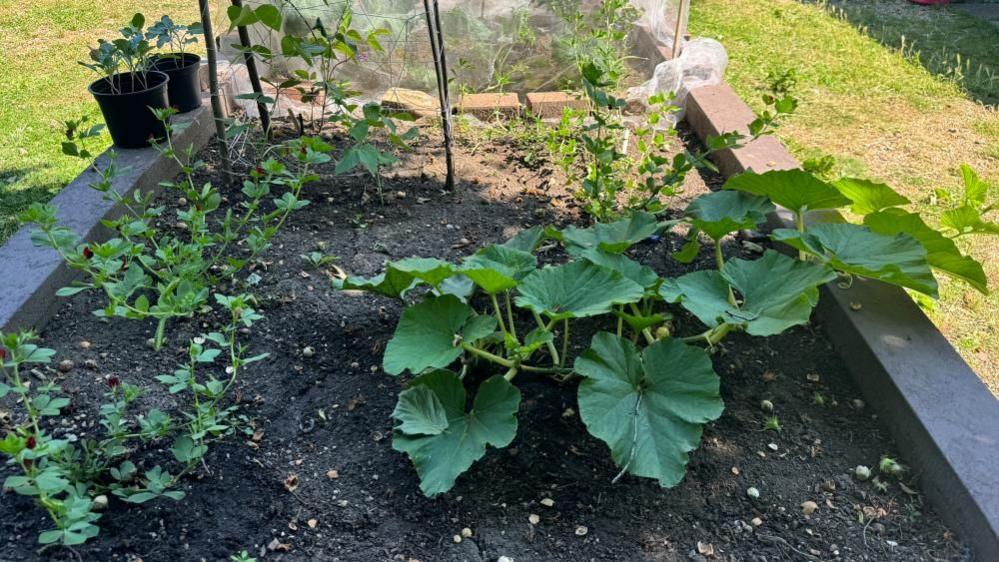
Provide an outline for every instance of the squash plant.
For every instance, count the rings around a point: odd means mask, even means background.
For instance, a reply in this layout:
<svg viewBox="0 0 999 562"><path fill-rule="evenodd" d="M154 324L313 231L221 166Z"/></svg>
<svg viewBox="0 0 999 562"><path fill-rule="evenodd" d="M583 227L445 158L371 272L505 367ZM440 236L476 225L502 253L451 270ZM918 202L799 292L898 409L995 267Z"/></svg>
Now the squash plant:
<svg viewBox="0 0 999 562"><path fill-rule="evenodd" d="M385 349L383 367L389 375L412 375L392 415L396 422L392 447L410 456L427 496L442 494L491 447L506 447L515 437L521 392L514 383L519 376L550 376L562 381L578 378L578 411L590 434L605 442L621 472L655 479L665 488L682 481L689 452L698 447L703 425L721 416L720 380L702 346L712 347L733 331L767 337L806 323L819 297L818 287L842 275L874 278L936 296L935 268L987 291L981 265L959 251L950 239L966 232L994 230L995 224L964 219L948 238L900 206L908 201L883 184L851 179L828 184L800 170L734 176L720 192L706 194L693 201L679 221L660 221L650 213L637 212L624 219L587 228L530 228L502 244L488 245L455 264L435 258L408 258L388 263L385 272L371 278L350 277L333 282L338 289L367 291L410 302ZM712 240L717 267L667 279L627 255L630 247L683 222ZM758 260L724 259L719 240L733 232L761 225L778 204L793 212L798 228L774 230L772 237L801 251L797 258L767 249ZM570 358L572 327L582 318L597 318L602 325L585 352ZM808 224L810 211L848 207L864 217L864 223ZM560 244L569 258L564 264L539 266L535 252L544 239ZM673 334L671 317L683 309L705 326L702 332L688 335ZM966 197L982 210L990 209L972 188ZM480 383L478 372L494 372Z"/></svg>

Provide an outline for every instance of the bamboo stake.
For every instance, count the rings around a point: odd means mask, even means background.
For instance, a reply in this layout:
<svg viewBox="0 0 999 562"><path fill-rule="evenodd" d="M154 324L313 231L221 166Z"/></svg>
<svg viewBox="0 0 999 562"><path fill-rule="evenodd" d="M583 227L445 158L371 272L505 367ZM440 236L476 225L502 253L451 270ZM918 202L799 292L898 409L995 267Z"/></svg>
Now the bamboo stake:
<svg viewBox="0 0 999 562"><path fill-rule="evenodd" d="M243 49L243 55L249 79L254 93L257 97L257 106L262 128L266 136L270 139L270 116L268 108L260 99L263 94L262 87L254 56L249 50L252 45L249 36L246 26L237 26L238 35ZM242 0L231 0L231 5L242 8L243 4Z"/></svg>
<svg viewBox="0 0 999 562"><path fill-rule="evenodd" d="M208 0L199 0L200 13L206 47L208 66L209 85L211 96L211 102L217 138L220 145L224 171L227 176L231 176L232 171L227 142L225 136L225 117L220 96L217 68L217 49Z"/></svg>

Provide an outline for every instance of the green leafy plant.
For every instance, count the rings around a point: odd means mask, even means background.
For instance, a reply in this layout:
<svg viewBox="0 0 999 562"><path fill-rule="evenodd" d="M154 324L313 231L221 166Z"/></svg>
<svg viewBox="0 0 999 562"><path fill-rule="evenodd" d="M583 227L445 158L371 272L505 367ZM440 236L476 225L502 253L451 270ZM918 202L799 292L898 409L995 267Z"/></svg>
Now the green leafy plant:
<svg viewBox="0 0 999 562"><path fill-rule="evenodd" d="M298 59L306 65L307 69L295 69L282 78L264 76L263 80L275 90L272 95L252 93L240 94L236 98L255 101L269 107L272 117L278 106L277 101L283 93L294 91L303 102L318 104L320 111L319 116L310 120L317 132L322 130L331 115L333 122L344 122L349 129L353 120L352 113L357 107L346 100L357 93L350 90L349 84L336 79L339 69L344 65L357 62L365 56L364 48L379 53L385 51L378 39L391 32L385 28L377 28L364 35L353 27L353 11L349 3L339 7L339 13L334 25L328 27L321 18L309 18L295 2L284 0L280 6L296 16L296 21L305 22L304 26L290 25L278 7L272 4L264 3L256 7L244 6L230 6L227 11L230 23L230 31L238 26L245 26L260 23L266 32L280 34L280 52L273 51L264 41L248 46L237 44L232 45L237 51L260 59L269 66L281 59Z"/></svg>
<svg viewBox="0 0 999 562"><path fill-rule="evenodd" d="M424 494L432 496L451 490L459 476L492 447L506 447L515 437L521 392L513 383L519 375L581 380L577 392L580 416L590 433L605 442L621 472L657 479L662 486L673 486L683 478L688 453L697 448L703 425L721 415L720 381L700 343L711 349L733 331L766 338L807 323L819 297L818 287L843 275L870 277L935 295L936 287L927 249L911 234L876 231L862 224L810 225L810 211L849 207L870 217L897 208L904 200L884 185L846 179L830 184L799 170L738 175L725 184L725 190L695 198L680 220L658 222L653 214L637 211L627 218L586 228L529 228L505 243L486 246L455 264L435 258L411 258L389 262L384 273L371 278L348 277L333 284L340 289L361 290L413 302L403 313L384 354L383 369L390 375L412 374L395 410L394 448L407 454L416 467ZM711 238L717 267L666 279L626 255L631 247L682 222ZM736 230L758 227L779 204L799 217L800 230L779 229L772 234L775 241L789 241L804 249L798 259L768 249L757 260L725 259L719 241ZM571 327L582 318L596 318L601 330L592 335L590 348L572 357ZM570 258L566 263L539 267L534 252L545 239L561 244ZM705 330L684 337L673 333L670 320L681 310L697 319ZM780 422L773 416L765 428L780 431ZM693 253L701 248L695 235Z"/></svg>
<svg viewBox="0 0 999 562"><path fill-rule="evenodd" d="M348 129L348 133L354 142L343 154L336 166L335 172L339 174L347 173L361 166L376 182L378 196L382 198L381 169L395 163L398 159L390 152L380 150L371 140L372 130L384 130L388 140L396 148L407 149L409 141L413 140L418 134L418 129L414 127L400 134L395 121L412 121L413 117L409 113L403 112L387 111L376 103L367 103L362 108L362 117L353 120ZM352 106L347 109L353 110Z"/></svg>
<svg viewBox="0 0 999 562"><path fill-rule="evenodd" d="M217 304L229 314L229 321L217 332L211 332L194 339L188 349L189 360L170 375L156 377L187 404L178 417L154 408L139 414L131 411L142 390L111 375L104 380L106 402L99 408L99 423L103 436L98 439L85 438L76 442L52 435L70 400L53 380L34 381L26 366L49 362L56 352L34 345L35 336L29 332L0 334L0 399L13 395L20 406L13 429L0 442L0 450L21 473L7 478L2 487L33 498L48 514L56 528L42 532L37 540L44 545L60 544L70 546L81 544L99 535L98 521L108 504L108 492L133 505L163 498L179 501L186 495L175 487L182 477L202 464L210 443L235 431L235 407L224 402L244 367L267 357L267 353L249 357L247 348L236 340L240 329L251 327L261 317L253 308L251 295L231 297L216 295ZM173 443L168 447L179 467L174 475L158 464L141 473L129 455L143 443ZM200 373L220 357L226 357L226 380Z"/></svg>
<svg viewBox="0 0 999 562"><path fill-rule="evenodd" d="M607 0L600 2L595 10L582 10L579 0L554 0L549 3L554 13L562 19L566 29L558 35L553 48L557 59L573 63L581 74L585 75L588 65L597 68L601 74L607 77L609 86L616 87L625 73L628 55L626 39L634 24L641 17L641 12L628 0Z"/></svg>
<svg viewBox="0 0 999 562"><path fill-rule="evenodd" d="M628 126L622 112L627 102L608 92L614 81L597 64L587 63L582 68L582 85L591 107L584 111L565 109L559 124L549 131L546 144L553 161L561 167L569 184L580 184L576 196L585 203L585 210L598 221L611 220L635 211L658 213L665 211L665 199L679 192L687 173L696 168L718 171L708 158L713 152L737 148L770 132L780 119L794 111L798 102L789 95L768 94L763 98L768 107L749 126L749 135L729 132L707 138L705 149L696 151L685 150L670 158L666 156L670 141L678 135L668 116L677 109L671 103L671 97L661 93L653 95L647 102L649 110L639 126Z"/></svg>
<svg viewBox="0 0 999 562"><path fill-rule="evenodd" d="M125 72L129 73L131 92L146 88L147 76L150 66L150 55L154 49L146 36L144 15L136 12L128 25L120 29L121 37L110 41L101 39L96 47L90 50L89 61L79 61L81 65L95 72L107 82L112 93L122 93L122 78L120 74ZM136 84L142 86L137 89Z"/></svg>
<svg viewBox="0 0 999 562"><path fill-rule="evenodd" d="M19 216L22 221L39 227L33 236L36 245L55 248L68 267L84 273L84 279L56 292L62 297L90 290L103 291L108 304L94 313L98 316L156 320L157 324L153 344L157 350L163 345L165 327L171 319L193 316L209 302L211 287L245 269L264 250L292 213L310 203L301 196L304 186L317 179L313 167L330 161L331 146L317 137L305 137L281 143L275 151L278 156L269 158L251 170L242 187L243 201L223 210L221 193L211 183L199 185L194 175L206 165L195 157L193 147L175 148L172 135L185 125L169 122L174 109L156 110L168 133L166 140L153 144L165 158L175 161L181 171L181 182L161 182L161 186L178 194L181 205L172 228L156 225L165 218L165 207L154 204L154 194L137 192L126 198L115 189L115 180L124 172L117 165L113 152L105 166L99 166L86 146L100 130L93 128L82 130L80 121L67 122L63 152L86 160L99 179L89 186L126 211L120 218L103 221L116 235L102 243L85 243L70 228L59 225L54 205L36 203Z"/></svg>
<svg viewBox="0 0 999 562"><path fill-rule="evenodd" d="M303 260L314 268L319 269L337 260L337 256L327 254L317 250L300 256Z"/></svg>
<svg viewBox="0 0 999 562"><path fill-rule="evenodd" d="M155 41L156 48L161 49L168 45L176 54L185 55L187 45L197 43L198 39L204 32L200 22L196 22L186 25L177 24L167 15L163 15L160 20L154 23L145 33L146 40Z"/></svg>
<svg viewBox="0 0 999 562"><path fill-rule="evenodd" d="M257 562L256 558L249 555L248 551L243 550L238 554L230 556L230 560L233 562Z"/></svg>

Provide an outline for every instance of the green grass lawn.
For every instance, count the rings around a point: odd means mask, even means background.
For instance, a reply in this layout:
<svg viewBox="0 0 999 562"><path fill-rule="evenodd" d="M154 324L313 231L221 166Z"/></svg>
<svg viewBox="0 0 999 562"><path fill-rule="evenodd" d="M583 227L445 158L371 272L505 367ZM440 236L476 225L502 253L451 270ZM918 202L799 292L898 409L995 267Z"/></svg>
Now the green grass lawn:
<svg viewBox="0 0 999 562"><path fill-rule="evenodd" d="M916 6L902 0L872 0L861 2L814 3L791 0L693 0L689 28L693 35L717 38L728 48L730 63L726 78L743 98L760 110L759 98L768 85L768 75L794 68L798 77L799 111L777 133L800 160L827 155L835 157L839 172L883 180L917 202L921 212L935 215L931 195L935 187L956 188L960 183L958 165L968 162L988 181L999 184L999 115L994 104L999 100L999 29L948 7L929 8ZM927 312L995 394L999 390L999 295L984 296L958 283L943 280L940 301ZM993 290L999 289L999 241L994 238L976 240L969 248L984 265Z"/></svg>
<svg viewBox="0 0 999 562"><path fill-rule="evenodd" d="M87 58L88 45L95 45L98 38L111 37L137 11L146 11L147 20L166 14L185 22L197 19L197 3L192 0L163 0L153 3L136 0L32 0L28 2L0 0L0 145L0 243L16 230L16 214L31 203L49 199L82 170L80 161L61 155L59 123L86 114L99 121L99 111L86 88L97 76L76 62Z"/></svg>

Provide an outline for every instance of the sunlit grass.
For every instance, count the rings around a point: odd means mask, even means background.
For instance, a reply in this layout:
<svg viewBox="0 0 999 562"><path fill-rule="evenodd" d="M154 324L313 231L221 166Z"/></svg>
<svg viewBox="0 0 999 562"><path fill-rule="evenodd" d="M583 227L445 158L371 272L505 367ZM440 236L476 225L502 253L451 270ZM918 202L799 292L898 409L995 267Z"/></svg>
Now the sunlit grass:
<svg viewBox="0 0 999 562"><path fill-rule="evenodd" d="M61 155L59 124L64 120L85 115L100 120L99 112L87 90L87 85L97 77L76 62L87 58L88 46L96 44L98 38L112 36L137 11L145 11L148 20L167 13L181 21L194 21L197 17L197 2L189 0L164 0L154 3L131 0L34 0L27 2L0 0L0 242L16 230L15 214L32 202L49 199L82 170L81 162Z"/></svg>

